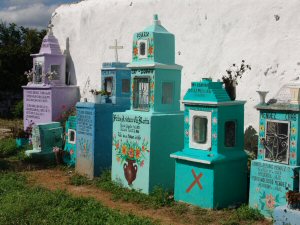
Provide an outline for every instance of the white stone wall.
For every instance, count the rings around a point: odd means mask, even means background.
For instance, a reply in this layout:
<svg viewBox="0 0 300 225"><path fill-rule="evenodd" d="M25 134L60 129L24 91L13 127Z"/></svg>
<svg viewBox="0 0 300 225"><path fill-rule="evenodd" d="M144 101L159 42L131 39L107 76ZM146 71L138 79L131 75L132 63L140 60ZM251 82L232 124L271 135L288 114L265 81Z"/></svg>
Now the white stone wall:
<svg viewBox="0 0 300 225"><path fill-rule="evenodd" d="M252 70L246 73L239 83L237 91L237 98L247 100L245 116L245 127L251 124L258 128L258 113L253 107L259 100L256 90L265 89L270 91L267 100L279 90L280 86L298 77L300 73L300 0L249 0L245 1L237 0L224 1L219 0L93 0L87 0L75 4L63 5L56 9L53 20L54 26L53 30L63 50L68 36L70 40L70 54L72 60L67 60L73 65L77 82L82 92L88 76L91 84L89 89L100 85L100 70L102 62L113 61L115 52L108 47L114 43L114 39L118 39L119 44L124 45L124 50L119 51L119 60L124 61L131 61L132 33L142 30L151 23L153 14L158 13L163 25L176 36L176 62L183 66L182 77L182 96L186 92L192 80L199 80L203 77L211 77L217 80L233 62L239 64L243 59L252 66ZM90 98L88 90L84 93Z"/></svg>

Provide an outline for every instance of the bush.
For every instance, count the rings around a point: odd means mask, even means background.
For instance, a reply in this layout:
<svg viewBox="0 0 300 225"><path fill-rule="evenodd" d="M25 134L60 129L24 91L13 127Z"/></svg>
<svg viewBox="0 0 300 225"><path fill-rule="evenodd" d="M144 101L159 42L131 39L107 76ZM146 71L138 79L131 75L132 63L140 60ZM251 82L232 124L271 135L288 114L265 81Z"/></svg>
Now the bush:
<svg viewBox="0 0 300 225"><path fill-rule="evenodd" d="M73 185L77 186L84 185L89 185L93 182L86 177L81 175L80 175L76 173L74 175L70 177L70 184Z"/></svg>
<svg viewBox="0 0 300 225"><path fill-rule="evenodd" d="M7 138L5 139L1 139L0 142L0 157L6 157L11 156L17 154L18 150L16 144L15 139L11 138Z"/></svg>
<svg viewBox="0 0 300 225"><path fill-rule="evenodd" d="M258 143L258 138L257 131L251 126L250 126L245 130L244 137L244 148L249 152L254 155L255 159L257 157Z"/></svg>
<svg viewBox="0 0 300 225"><path fill-rule="evenodd" d="M16 118L23 118L23 100L18 101L15 105L14 105L12 113L15 119Z"/></svg>

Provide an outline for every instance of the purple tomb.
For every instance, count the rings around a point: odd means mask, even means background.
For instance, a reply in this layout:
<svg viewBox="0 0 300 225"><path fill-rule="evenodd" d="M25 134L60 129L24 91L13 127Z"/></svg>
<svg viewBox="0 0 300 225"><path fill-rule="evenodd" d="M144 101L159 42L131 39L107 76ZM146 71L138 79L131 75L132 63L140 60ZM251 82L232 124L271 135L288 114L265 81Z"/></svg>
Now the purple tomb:
<svg viewBox="0 0 300 225"><path fill-rule="evenodd" d="M24 129L33 124L50 122L53 121L60 121L62 118L62 114L67 111L79 101L79 87L75 85L65 85L69 84L70 76L66 70L66 54L62 53L57 39L53 34L51 24L49 30L43 40L42 45L38 54L32 54L33 60L33 67L31 71L27 72L27 76L29 81L27 85L23 86L24 96Z"/></svg>

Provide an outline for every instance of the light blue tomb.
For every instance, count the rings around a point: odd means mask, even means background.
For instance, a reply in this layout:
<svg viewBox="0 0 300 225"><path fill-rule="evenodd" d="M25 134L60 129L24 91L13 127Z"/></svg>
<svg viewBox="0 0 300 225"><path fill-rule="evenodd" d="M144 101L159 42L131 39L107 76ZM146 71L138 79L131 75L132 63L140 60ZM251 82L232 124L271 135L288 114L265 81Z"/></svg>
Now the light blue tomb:
<svg viewBox="0 0 300 225"><path fill-rule="evenodd" d="M133 41L133 50L132 63L127 66L131 69L131 82L132 86L131 103L131 109L121 113L114 113L113 118L113 137L112 160L112 180L119 182L123 185L147 193L151 192L155 186L161 186L172 190L174 186L174 164L169 156L172 151L182 149L183 145L183 140L182 136L183 128L183 114L180 109L181 66L175 64L175 40L174 35L170 33L163 27L158 19L157 14L154 17L154 24L148 27L143 31L134 34Z"/></svg>
<svg viewBox="0 0 300 225"><path fill-rule="evenodd" d="M184 149L170 155L176 159L175 166L175 192L174 196L176 201L181 201L205 208L222 208L246 202L247 190L247 157L244 151L244 140L243 136L244 128L244 107L245 101L231 101L221 82L213 82L211 79L205 78L200 82L192 82L192 85L184 97L183 102L185 106L184 117Z"/></svg>
<svg viewBox="0 0 300 225"><path fill-rule="evenodd" d="M76 171L91 178L95 176L99 176L102 170L110 168L111 164L112 128L112 116L113 112L121 112L130 108L130 70L126 67L127 63L115 62L110 63L103 63L101 73L102 89L110 93L110 97L103 98L101 104L85 102L80 102L76 104L77 112L77 138L76 142L77 148Z"/></svg>
<svg viewBox="0 0 300 225"><path fill-rule="evenodd" d="M260 210L266 217L273 217L274 208L278 206L286 205L286 193L288 190L299 191L300 148L299 147L299 123L300 107L299 102L293 101L293 97L290 93L293 89L287 85L282 88L277 96L269 103L261 103L256 106L260 113L259 118L259 130L258 153L257 159L251 162L250 188L249 199L249 205Z"/></svg>

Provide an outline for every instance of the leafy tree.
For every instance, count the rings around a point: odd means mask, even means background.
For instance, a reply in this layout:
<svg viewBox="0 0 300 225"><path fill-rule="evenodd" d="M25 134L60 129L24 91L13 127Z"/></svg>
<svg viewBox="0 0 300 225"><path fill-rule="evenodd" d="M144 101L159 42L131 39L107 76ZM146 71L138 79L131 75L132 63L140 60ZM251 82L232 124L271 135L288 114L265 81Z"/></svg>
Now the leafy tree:
<svg viewBox="0 0 300 225"><path fill-rule="evenodd" d="M0 22L0 91L8 91L16 93L21 91L21 86L27 83L26 77L23 75L25 70L26 71L32 68L32 59L30 55L32 53L37 53L39 49L44 36L46 35L46 31L44 30L39 31L35 29L21 27L13 23L8 24L4 22Z"/></svg>

